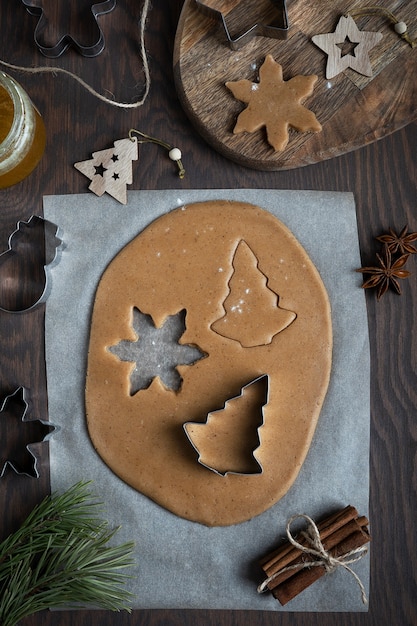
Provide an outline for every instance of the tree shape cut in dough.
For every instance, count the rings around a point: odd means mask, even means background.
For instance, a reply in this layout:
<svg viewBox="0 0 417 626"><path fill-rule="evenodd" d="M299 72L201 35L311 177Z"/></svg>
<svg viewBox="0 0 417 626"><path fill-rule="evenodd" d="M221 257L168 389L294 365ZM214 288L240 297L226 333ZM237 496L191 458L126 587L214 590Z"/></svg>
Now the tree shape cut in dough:
<svg viewBox="0 0 417 626"><path fill-rule="evenodd" d="M348 68L350 68L363 75L368 76L372 76L372 68L369 56L369 51L382 39L382 34L377 32L365 31L360 31L352 18L349 14L347 17L342 16L339 21L334 33L321 34L312 37L312 41L316 45L328 55L326 70L326 78L331 79ZM356 45L351 53L345 54L343 45L346 41Z"/></svg>
<svg viewBox="0 0 417 626"><path fill-rule="evenodd" d="M109 348L110 352L117 356L120 360L135 363L135 367L131 374L131 395L150 386L154 378L158 377L167 389L178 391L182 383L182 379L176 368L180 365L192 365L207 355L194 345L180 343L180 340L186 329L185 321L186 313L184 309L176 314L167 317L163 325L159 328L155 327L151 317L133 308L133 328L137 336L137 341L123 340L116 345Z"/></svg>
<svg viewBox="0 0 417 626"><path fill-rule="evenodd" d="M88 188L98 196L102 196L106 192L117 200L123 204L127 204L127 185L133 183L132 162L138 159L138 145L136 139L125 138L114 142L114 148L94 152L90 160L75 163L74 167L90 179L91 183Z"/></svg>
<svg viewBox="0 0 417 626"><path fill-rule="evenodd" d="M292 78L288 81L283 80L282 66L276 62L271 55L267 55L264 62L259 71L259 83L254 83L246 79L234 82L226 82L226 86L232 93L234 97L248 105L239 115L233 133L238 134L245 131L252 133L266 126L268 143L277 151L283 151L289 140L289 131L290 127L302 132L320 132L322 128L314 113L306 108L302 104L307 97L311 95L318 77L314 75L303 76L299 75Z"/></svg>
<svg viewBox="0 0 417 626"><path fill-rule="evenodd" d="M274 336L281 332L291 324L296 318L295 312L279 307L278 302L279 296L267 286L268 279L259 268L258 259L245 241L241 240L236 248L232 264L234 270L229 282L229 293L223 304L225 315L211 325L212 330L224 337L237 341L244 347L252 347L270 344Z"/></svg>
<svg viewBox="0 0 417 626"><path fill-rule="evenodd" d="M191 443L199 455L198 460L200 464L223 476L228 473L247 474L257 474L262 473L262 467L254 455L261 444L259 430L263 423L263 407L268 403L268 375L263 375L243 387L240 395L226 401L223 408L209 413L205 423L191 422L184 424L184 429Z"/></svg>

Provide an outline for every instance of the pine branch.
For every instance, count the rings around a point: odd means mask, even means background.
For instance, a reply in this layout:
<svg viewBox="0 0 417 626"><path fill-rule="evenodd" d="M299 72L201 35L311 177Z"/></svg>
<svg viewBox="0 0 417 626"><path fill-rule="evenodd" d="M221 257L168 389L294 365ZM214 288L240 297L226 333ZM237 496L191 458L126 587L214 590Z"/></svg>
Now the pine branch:
<svg viewBox="0 0 417 626"><path fill-rule="evenodd" d="M23 617L48 608L76 608L91 606L117 611L130 610L128 606L131 594L123 588L128 577L124 569L134 564L131 558L133 542L117 546L107 545L118 530L108 530L108 525L97 517L98 502L91 500L87 488L89 483L79 482L63 494L48 496L32 511L18 530L0 543L0 626L15 626Z"/></svg>

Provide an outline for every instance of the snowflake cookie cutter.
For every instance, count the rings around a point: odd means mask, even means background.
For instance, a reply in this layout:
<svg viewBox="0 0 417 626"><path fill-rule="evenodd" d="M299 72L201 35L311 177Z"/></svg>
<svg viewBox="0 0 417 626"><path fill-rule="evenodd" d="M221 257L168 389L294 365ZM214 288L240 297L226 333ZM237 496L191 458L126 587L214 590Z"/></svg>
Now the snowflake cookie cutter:
<svg viewBox="0 0 417 626"><path fill-rule="evenodd" d="M261 446L261 439L259 432L264 424L264 408L269 402L269 376L266 373L252 380L241 388L241 392L237 395L225 401L223 408L208 412L206 422L187 422L183 424L184 431L190 443L198 455L197 462L202 466L222 477L229 475L235 475L248 476L259 475L263 473L263 467L256 454ZM259 411L260 420L256 428L257 445L252 448L250 458L246 459L248 466L244 470L228 469L219 469L218 464L203 460L205 441L209 442L217 438L219 432L213 435L209 433L204 437L200 437L200 445L195 441L196 429L197 431L207 427L210 423L211 418L225 411L230 403L239 402L244 396L246 391L257 387L259 392L259 398L256 403L256 407ZM233 439L235 441L234 433L232 433ZM248 469L250 463L253 467Z"/></svg>
<svg viewBox="0 0 417 626"><path fill-rule="evenodd" d="M21 424L30 425L33 432L38 431L41 438L36 441L37 435L33 435L35 441L30 442L22 446L23 456L15 450L11 451L7 450L5 452L2 446L13 443L8 436L3 440L0 449L0 478L2 478L9 466L17 475L23 475L34 478L39 478L38 464L39 458L37 447L41 444L48 441L54 434L60 430L59 426L55 425L48 421L37 419L27 419L27 415L30 409L29 394L27 389L23 387L18 387L13 393L6 396L3 401L0 407L0 421L5 413L11 414L12 418L20 419Z"/></svg>
<svg viewBox="0 0 417 626"><path fill-rule="evenodd" d="M9 313L24 313L32 310L42 303L48 298L50 291L50 284L47 267L58 261L58 252L63 240L58 236L59 228L53 223L39 216L32 215L27 222L20 220L9 238L8 249L0 254L0 310ZM32 247L32 252L30 258L28 253Z"/></svg>
<svg viewBox="0 0 417 626"><path fill-rule="evenodd" d="M216 5L216 1L209 4L203 0L195 0L196 6L201 13L216 20L222 25L229 45L232 50L238 50L247 44L254 36L262 36L275 39L283 40L287 38L289 29L286 0L270 0L271 4L276 8L277 13L276 24L265 24L261 22L255 24L246 31L235 37L232 36L228 27L225 14L219 9L212 6L212 4Z"/></svg>
<svg viewBox="0 0 417 626"><path fill-rule="evenodd" d="M93 19L92 23L95 31L95 42L90 45L83 45L68 32L60 35L58 41L52 45L47 45L42 42L42 36L48 25L48 17L43 7L43 0L21 0L29 14L39 18L34 33L34 40L37 47L42 54L49 58L56 58L60 56L71 46L84 57L94 57L99 55L105 47L105 41L103 32L99 25L98 20L98 16L111 12L116 6L116 0L106 0L91 5L91 12Z"/></svg>

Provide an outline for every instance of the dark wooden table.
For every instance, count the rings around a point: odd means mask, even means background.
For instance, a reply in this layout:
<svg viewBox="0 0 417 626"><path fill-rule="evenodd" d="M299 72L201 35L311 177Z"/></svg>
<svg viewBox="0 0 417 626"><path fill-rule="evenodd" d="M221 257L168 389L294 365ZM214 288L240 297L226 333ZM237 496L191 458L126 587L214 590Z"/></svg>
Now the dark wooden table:
<svg viewBox="0 0 417 626"><path fill-rule="evenodd" d="M42 212L42 196L50 194L86 193L89 181L73 168L73 162L90 158L91 152L109 147L133 126L182 148L187 172L185 180L178 180L175 167L155 145L140 148L140 161L136 165L133 189L168 189L229 187L352 191L355 195L363 264L372 262L377 246L374 237L391 227L417 229L417 126L416 122L373 144L333 160L296 170L266 173L243 168L215 153L196 133L178 104L172 73L172 50L182 0L154 0L146 32L152 82L150 95L142 108L124 111L100 102L69 77L8 72L22 83L42 113L47 129L47 153L32 176L14 187L0 191L0 251L7 250L8 238L19 220ZM390 291L378 304L374 292L367 293L372 364L371 383L370 515L373 541L371 556L371 594L368 614L311 614L216 611L135 611L132 615L82 611L39 614L23 621L27 626L44 625L75 626L90 625L183 626L199 624L214 626L331 625L415 626L417 622L417 496L416 456L417 452L417 283L417 258L408 262L413 274L404 284L401 297ZM100 18L108 45L98 59L86 59L71 51L56 61L44 59L35 48L32 35L36 21L15 0L2 0L0 10L0 59L22 65L60 65L78 74L99 90L126 102L140 95L143 82L142 64L137 51L137 20L142 4L136 0L118 2L119 17L114 13ZM31 390L34 414L43 419L48 418L43 336L44 306L29 313L22 315L0 312L0 394L2 398L21 385ZM32 479L9 472L0 480L0 537L14 530L38 501L49 492L47 445L40 463L40 479Z"/></svg>

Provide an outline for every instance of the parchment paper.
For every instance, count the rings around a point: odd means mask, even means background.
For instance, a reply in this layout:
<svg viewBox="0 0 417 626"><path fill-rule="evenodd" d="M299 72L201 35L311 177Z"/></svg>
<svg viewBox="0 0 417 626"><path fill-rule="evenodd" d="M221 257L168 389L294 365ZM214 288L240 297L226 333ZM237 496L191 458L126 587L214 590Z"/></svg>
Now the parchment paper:
<svg viewBox="0 0 417 626"><path fill-rule="evenodd" d="M284 538L287 519L295 513L305 513L317 519L349 503L365 516L368 510L369 444L369 348L366 310L360 275L354 272L360 265L354 198L350 193L339 193L236 189L232 190L130 191L126 207L106 195L100 198L91 194L44 197L44 216L60 227L65 245L59 263L51 269L51 290L46 309L46 357L50 420L62 428L50 443L52 490L61 492L79 480L93 480L92 490L104 503L103 517L113 526L123 525L115 539L116 543L135 539L137 564L131 588L135 595L134 608L200 608L290 611L365 611L354 577L342 569L325 576L283 608L269 593L258 595L256 586L264 579L256 561L269 552ZM95 291L102 272L118 251L156 217L183 204L217 198L251 202L273 213L290 228L307 251L321 274L331 300L334 337L334 349L331 381L310 451L298 477L288 494L264 514L242 524L224 528L210 528L178 518L127 486L111 472L94 451L87 434L84 413L84 389L90 318ZM353 566L368 591L369 575L369 558L369 554Z"/></svg>

